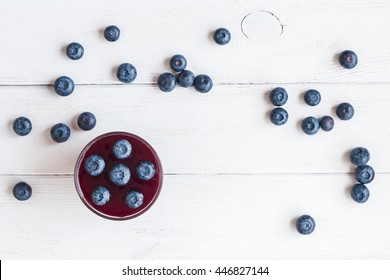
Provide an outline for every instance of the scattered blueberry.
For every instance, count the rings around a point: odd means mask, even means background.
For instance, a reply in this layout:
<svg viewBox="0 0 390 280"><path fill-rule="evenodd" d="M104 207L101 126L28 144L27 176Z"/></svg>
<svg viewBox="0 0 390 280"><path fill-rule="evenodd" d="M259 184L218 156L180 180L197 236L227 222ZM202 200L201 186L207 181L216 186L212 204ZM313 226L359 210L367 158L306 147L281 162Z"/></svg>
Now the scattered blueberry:
<svg viewBox="0 0 390 280"><path fill-rule="evenodd" d="M319 123L317 119L313 117L306 117L302 122L301 127L304 132L308 135L312 135L316 134L319 130L320 126Z"/></svg>
<svg viewBox="0 0 390 280"><path fill-rule="evenodd" d="M375 172L373 168L371 166L367 165L359 165L355 170L355 178L359 183L363 184L367 184L373 181L373 180L375 176Z"/></svg>
<svg viewBox="0 0 390 280"><path fill-rule="evenodd" d="M350 154L350 159L351 163L357 166L364 165L366 165L368 162L370 158L370 154L368 150L366 148L362 147L357 147L353 149Z"/></svg>
<svg viewBox="0 0 390 280"><path fill-rule="evenodd" d="M212 89L213 85L213 83L211 79L208 75L203 74L196 76L196 77L194 81L194 86L197 92L206 93L210 91Z"/></svg>
<svg viewBox="0 0 390 280"><path fill-rule="evenodd" d="M229 43L231 39L231 35L229 31L225 28L219 28L214 32L214 36L213 37L215 42L220 45L225 45Z"/></svg>
<svg viewBox="0 0 390 280"><path fill-rule="evenodd" d="M118 40L120 36L120 30L117 26L113 25L106 27L104 31L104 36L107 41L113 42Z"/></svg>
<svg viewBox="0 0 390 280"><path fill-rule="evenodd" d="M172 70L176 72L180 72L184 70L186 68L187 64L187 62L184 56L179 54L175 55L170 59L170 66Z"/></svg>
<svg viewBox="0 0 390 280"><path fill-rule="evenodd" d="M94 114L90 112L84 112L80 114L77 120L77 123L80 129L87 131L92 130L96 125L96 118Z"/></svg>
<svg viewBox="0 0 390 280"><path fill-rule="evenodd" d="M13 188L13 194L16 199L20 201L24 201L29 199L31 197L32 193L32 189L30 185L24 182L18 182Z"/></svg>
<svg viewBox="0 0 390 280"><path fill-rule="evenodd" d="M316 225L315 221L311 216L307 215L303 215L299 217L296 222L296 228L299 233L304 235L311 234L314 230Z"/></svg>
<svg viewBox="0 0 390 280"><path fill-rule="evenodd" d="M22 116L23 117L19 117L13 121L13 129L16 134L20 136L24 136L28 135L31 131L32 129L32 125L31 121L27 118Z"/></svg>
<svg viewBox="0 0 390 280"><path fill-rule="evenodd" d="M287 91L284 88L278 87L272 90L269 95L269 98L272 104L276 106L282 106L286 103L288 99L288 95Z"/></svg>
<svg viewBox="0 0 390 280"><path fill-rule="evenodd" d="M132 147L130 143L127 140L123 139L121 140L119 140L113 145L112 150L115 157L115 158L120 159L124 159L129 157L131 153L132 149Z"/></svg>
<svg viewBox="0 0 390 280"><path fill-rule="evenodd" d="M164 92L170 92L175 88L176 84L176 79L174 75L170 73L166 72L167 73L162 73L159 77L157 82L160 90Z"/></svg>
<svg viewBox="0 0 390 280"><path fill-rule="evenodd" d="M330 116L325 116L321 118L320 122L320 126L322 129L323 130L328 132L329 131L333 129L334 125L334 121L332 117Z"/></svg>
<svg viewBox="0 0 390 280"><path fill-rule="evenodd" d="M58 123L52 127L50 133L52 140L58 143L62 143L68 140L71 134L70 128L66 125L62 123Z"/></svg>
<svg viewBox="0 0 390 280"><path fill-rule="evenodd" d="M179 73L177 77L177 81L178 85L182 87L187 87L185 88L192 86L194 82L195 77L193 73L192 72L188 70L185 70L180 73Z"/></svg>
<svg viewBox="0 0 390 280"><path fill-rule="evenodd" d="M142 193L135 191L131 191L126 195L125 200L125 202L127 206L133 209L135 209L139 207L143 204L144 197Z"/></svg>
<svg viewBox="0 0 390 280"><path fill-rule="evenodd" d="M275 108L271 111L270 115L270 119L272 123L278 126L285 124L288 120L288 114L286 110L282 108Z"/></svg>
<svg viewBox="0 0 390 280"><path fill-rule="evenodd" d="M358 58L355 52L354 52L350 50L344 50L339 56L339 62L341 66L347 69L351 69L355 67L356 66L358 62Z"/></svg>
<svg viewBox="0 0 390 280"><path fill-rule="evenodd" d="M137 164L136 169L136 173L138 178L142 180L149 180L153 178L155 174L155 166L149 161L141 161Z"/></svg>
<svg viewBox="0 0 390 280"><path fill-rule="evenodd" d="M351 192L351 196L353 199L355 201L359 203L363 203L367 201L370 195L369 189L363 184L356 184L352 187Z"/></svg>
<svg viewBox="0 0 390 280"><path fill-rule="evenodd" d="M69 58L73 60L78 60L82 57L84 53L84 49L82 45L76 42L73 42L69 44L66 49L66 53Z"/></svg>
<svg viewBox="0 0 390 280"><path fill-rule="evenodd" d="M132 64L128 63L124 63L120 65L117 70L117 76L118 80L124 83L130 83L134 81L136 79L137 75L137 71L135 67Z"/></svg>
<svg viewBox="0 0 390 280"><path fill-rule="evenodd" d="M338 117L342 120L350 120L354 115L354 109L352 105L348 103L342 103L340 104L339 104L336 110L336 113Z"/></svg>
<svg viewBox="0 0 390 280"><path fill-rule="evenodd" d="M54 84L54 88L56 93L61 96L66 96L70 95L74 91L75 85L72 79L66 76L62 76L58 78L57 78Z"/></svg>
<svg viewBox="0 0 390 280"><path fill-rule="evenodd" d="M84 167L87 173L92 176L97 176L101 174L104 170L105 166L105 162L103 158L98 155L91 155L85 160Z"/></svg>
<svg viewBox="0 0 390 280"><path fill-rule="evenodd" d="M98 205L99 206L105 205L110 199L110 194L109 190L105 187L101 186L98 186L92 191L91 198L94 204Z"/></svg>
<svg viewBox="0 0 390 280"><path fill-rule="evenodd" d="M110 179L115 185L122 186L126 185L129 181L131 176L129 168L126 165L122 164L118 164L114 166L113 166L110 171L109 174Z"/></svg>
<svg viewBox="0 0 390 280"><path fill-rule="evenodd" d="M321 100L321 96L319 91L312 89L311 89L305 92L304 99L306 103L307 104L311 106L315 106L319 104Z"/></svg>

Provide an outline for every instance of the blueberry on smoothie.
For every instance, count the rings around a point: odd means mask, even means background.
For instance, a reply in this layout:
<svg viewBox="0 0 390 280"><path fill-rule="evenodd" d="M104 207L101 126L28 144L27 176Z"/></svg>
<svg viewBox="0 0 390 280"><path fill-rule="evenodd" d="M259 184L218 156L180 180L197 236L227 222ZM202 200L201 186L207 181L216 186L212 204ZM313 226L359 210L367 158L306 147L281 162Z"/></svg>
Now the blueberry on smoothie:
<svg viewBox="0 0 390 280"><path fill-rule="evenodd" d="M93 202L95 204L99 206L105 205L110 199L110 193L107 188L102 186L98 186L93 190L91 195L91 199Z"/></svg>
<svg viewBox="0 0 390 280"><path fill-rule="evenodd" d="M126 195L125 200L125 202L127 206L133 209L139 208L143 203L144 197L142 193L135 191L131 191Z"/></svg>
<svg viewBox="0 0 390 280"><path fill-rule="evenodd" d="M149 161L141 161L137 164L136 169L136 174L139 179L144 180L149 180L153 178L155 174L155 166Z"/></svg>
<svg viewBox="0 0 390 280"><path fill-rule="evenodd" d="M120 159L124 159L129 157L132 151L132 147L130 143L127 140L123 139L121 140L119 140L113 145L112 150L115 157L115 158Z"/></svg>
<svg viewBox="0 0 390 280"><path fill-rule="evenodd" d="M84 167L87 173L92 176L97 176L101 174L104 170L105 166L105 162L103 158L101 156L97 155L91 155L85 160Z"/></svg>
<svg viewBox="0 0 390 280"><path fill-rule="evenodd" d="M109 177L112 183L113 183L118 186L123 186L127 184L129 182L131 175L129 168L126 165L122 164L118 164L114 166L113 166L110 171L109 173Z"/></svg>

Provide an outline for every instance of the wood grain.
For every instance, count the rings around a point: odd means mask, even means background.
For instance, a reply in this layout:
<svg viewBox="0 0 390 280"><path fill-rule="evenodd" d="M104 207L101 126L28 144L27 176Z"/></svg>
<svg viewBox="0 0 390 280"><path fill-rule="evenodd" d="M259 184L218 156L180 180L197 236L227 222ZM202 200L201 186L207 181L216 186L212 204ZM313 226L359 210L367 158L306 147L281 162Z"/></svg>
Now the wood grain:
<svg viewBox="0 0 390 280"><path fill-rule="evenodd" d="M167 60L177 52L187 56L189 68L197 74L207 73L218 83L360 82L390 82L390 41L385 39L385 29L390 23L390 1L308 0L295 1L217 0L211 5L209 1L184 2L177 0L159 2L153 1L139 1L135 2L99 0L93 1L36 1L32 4L18 0L3 6L0 12L0 31L3 37L0 55L0 84L50 84L60 75L70 75L78 84L105 84L118 83L114 74L117 66L124 62L134 63L138 70L137 83L154 83L158 74L169 70ZM261 19L256 20L260 38L247 38L241 31L241 21L248 14L265 10L279 17L284 32L279 37L279 29L271 28L273 24L264 25ZM356 69L348 71L338 65L336 55L344 49L353 49L358 53L360 62ZM65 45L76 40L85 46L85 56L79 61L72 61L64 55ZM212 42L211 32L222 26L229 28L233 38L231 44L221 47ZM102 36L103 27L111 24L117 24L122 30L120 41L110 44Z"/></svg>
<svg viewBox="0 0 390 280"><path fill-rule="evenodd" d="M349 189L354 182L350 175L223 175L165 176L165 182L161 195L154 206L145 214L133 220L122 222L115 222L103 219L90 212L77 197L71 176L53 176L49 177L35 176L0 176L1 189L0 194L0 257L10 259L190 259L324 258L346 258L351 259L390 258L390 228L386 226L390 209L388 201L390 190L387 186L390 175L379 175L369 187L371 191L370 201L363 205L353 202L349 195ZM296 217L305 213L310 214L316 219L317 225L315 232L310 236L302 236L297 233L293 224ZM34 192L32 198L24 203L16 200L10 196L11 187L20 180L25 180L33 186Z"/></svg>
<svg viewBox="0 0 390 280"><path fill-rule="evenodd" d="M0 144L7 149L0 149L0 161L4 163L0 174L72 174L77 157L84 146L97 135L114 130L128 131L139 135L151 143L160 155L165 173L175 174L258 173L345 173L353 171L347 153L356 146L365 146L372 152L371 163L378 172L390 172L388 161L390 154L390 128L384 118L390 106L389 85L333 85L321 84L314 87L322 93L322 103L316 107L307 106L302 99L302 95L311 85L288 85L289 100L285 107L290 115L288 123L281 127L274 126L269 120L269 113L273 108L268 99L269 90L278 85L246 86L216 85L210 94L202 95L191 89L177 89L171 94L163 94L155 87L135 85L123 86L81 86L69 97L58 97L50 87L3 87L2 92L8 97L2 101L0 116L4 121L0 126ZM327 133L320 131L316 136L306 136L300 128L301 119L311 115L319 117L331 114L336 121L334 130ZM73 130L69 142L61 144L54 143L49 136L50 127L59 122L67 123ZM30 118L33 123L33 132L25 137L16 136L11 127L13 120L20 115ZM80 131L75 123L78 115L84 111L91 111L96 115L98 124L94 130L87 132ZM344 101L352 103L357 111L351 122L338 120L334 112L335 106Z"/></svg>

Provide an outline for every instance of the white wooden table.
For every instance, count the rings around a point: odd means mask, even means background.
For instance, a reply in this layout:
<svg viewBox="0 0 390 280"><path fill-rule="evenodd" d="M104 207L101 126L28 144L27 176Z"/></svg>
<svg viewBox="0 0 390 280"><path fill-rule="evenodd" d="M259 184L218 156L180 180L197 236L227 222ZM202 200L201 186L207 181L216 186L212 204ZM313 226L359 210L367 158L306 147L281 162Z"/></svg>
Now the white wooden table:
<svg viewBox="0 0 390 280"><path fill-rule="evenodd" d="M139 259L328 258L390 258L390 124L390 42L387 29L390 25L390 0L347 0L255 1L250 0L186 1L35 1L18 1L3 2L0 12L0 117L0 259ZM154 146L161 158L165 174L163 190L155 205L145 214L131 221L115 222L97 217L83 205L76 192L73 182L73 170L77 156L89 141L100 134L117 130L128 131L140 135ZM196 74L207 73L213 78L215 88L208 94L199 94L193 89L176 88L171 94L162 94L156 85L158 74L169 70L167 60L175 53L182 53L188 59L188 68ZM371 164L378 173L370 186L371 196L366 204L360 205L352 201L348 192L354 181L347 153L355 146L366 146L371 152ZM268 99L268 91L277 86L284 86L290 94L286 107L290 116L288 123L282 127L273 126L267 116L272 107ZM300 130L300 121L309 114L318 117L328 114L334 115L336 123L333 131L308 137ZM77 83L75 93L64 98L54 94L52 83L60 75L69 75ZM316 218L317 228L311 236L301 236L295 231L293 220L305 212ZM138 76L133 84L123 85L115 77L115 68L125 61L137 66ZM71 139L62 145L52 142L49 135L50 127L59 121L69 124L72 129ZM359 55L359 65L353 70L342 69L337 62L337 54L344 49L353 49ZM75 125L76 118L82 111L91 111L97 116L98 124L91 132L81 132ZM16 136L12 130L12 121L22 114L33 121L33 132L25 137ZM33 197L21 203L12 197L12 186L19 181L27 181L33 188ZM335 118L335 105L345 101L352 103L356 111L355 117L346 123ZM85 49L85 56L79 61L72 61L64 55L64 46L73 41L81 42ZM218 27L227 27L232 33L231 44L221 47L212 42L210 33ZM318 107L309 107L302 101L302 93L311 88L319 90L323 100ZM122 32L119 42L109 43L102 36L102 29L111 23L119 26Z"/></svg>

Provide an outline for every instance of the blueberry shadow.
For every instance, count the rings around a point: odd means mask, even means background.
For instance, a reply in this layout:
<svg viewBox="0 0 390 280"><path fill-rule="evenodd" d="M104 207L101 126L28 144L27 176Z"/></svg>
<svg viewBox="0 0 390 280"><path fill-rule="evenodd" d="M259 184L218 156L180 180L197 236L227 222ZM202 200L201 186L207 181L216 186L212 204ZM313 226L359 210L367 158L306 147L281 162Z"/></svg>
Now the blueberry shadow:
<svg viewBox="0 0 390 280"><path fill-rule="evenodd" d="M105 27L101 27L103 28L99 28L97 31L97 32L99 39L103 39L104 41L109 42L105 39L104 34Z"/></svg>
<svg viewBox="0 0 390 280"><path fill-rule="evenodd" d="M294 218L290 220L290 228L295 231L296 231L296 226L297 218Z"/></svg>
<svg viewBox="0 0 390 280"><path fill-rule="evenodd" d="M67 46L63 46L60 51L61 51L61 55L65 57L63 58L65 58L69 59L66 53Z"/></svg>
<svg viewBox="0 0 390 280"><path fill-rule="evenodd" d="M337 65L339 65L339 57L340 53L338 53L334 55L333 58L333 62Z"/></svg>
<svg viewBox="0 0 390 280"><path fill-rule="evenodd" d="M170 65L170 61L171 57L168 57L164 59L163 65L169 69L170 70L171 69Z"/></svg>
<svg viewBox="0 0 390 280"><path fill-rule="evenodd" d="M71 128L75 131L81 130L80 129L77 123L78 118L81 113L76 115L72 118L71 123Z"/></svg>
<svg viewBox="0 0 390 280"><path fill-rule="evenodd" d="M299 95L299 102L300 102L305 105L307 105L304 99L304 98L306 91L305 92L301 92Z"/></svg>
<svg viewBox="0 0 390 280"><path fill-rule="evenodd" d="M119 65L114 67L111 69L111 74L112 78L116 81L118 80L117 77L117 72Z"/></svg>
<svg viewBox="0 0 390 280"><path fill-rule="evenodd" d="M213 42L217 45L219 45L214 42L214 34L215 30L212 30L211 32L210 30L207 37L210 42Z"/></svg>
<svg viewBox="0 0 390 280"><path fill-rule="evenodd" d="M349 199L353 200L351 196L351 194L352 188L354 184L353 184L349 186L344 189L344 193L346 198Z"/></svg>

